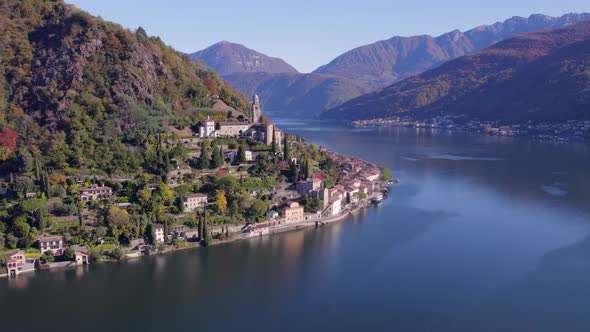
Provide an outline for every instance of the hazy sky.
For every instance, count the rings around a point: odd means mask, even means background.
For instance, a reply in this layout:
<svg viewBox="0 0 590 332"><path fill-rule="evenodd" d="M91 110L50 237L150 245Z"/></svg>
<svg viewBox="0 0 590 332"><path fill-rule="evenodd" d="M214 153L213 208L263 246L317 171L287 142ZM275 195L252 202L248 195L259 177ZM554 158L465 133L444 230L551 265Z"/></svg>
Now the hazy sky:
<svg viewBox="0 0 590 332"><path fill-rule="evenodd" d="M570 12L590 12L590 0L494 0L490 1L458 0L338 0L290 1L268 0L211 0L207 1L175 0L65 0L89 12L132 29L143 26L150 35L158 35L168 44L181 51L191 53L207 47L221 40L236 42L271 56L281 57L302 72L309 72L344 52L353 48L397 35L405 36L419 34L438 35L455 29L466 30L482 24L490 24L514 16L528 16L534 12L555 16Z"/></svg>

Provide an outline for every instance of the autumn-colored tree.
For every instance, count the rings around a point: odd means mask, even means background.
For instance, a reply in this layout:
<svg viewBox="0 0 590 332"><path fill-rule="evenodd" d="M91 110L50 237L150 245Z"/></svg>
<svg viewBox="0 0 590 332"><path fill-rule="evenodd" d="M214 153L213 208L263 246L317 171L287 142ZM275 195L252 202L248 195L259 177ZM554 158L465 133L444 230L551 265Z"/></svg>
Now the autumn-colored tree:
<svg viewBox="0 0 590 332"><path fill-rule="evenodd" d="M205 78L203 81L209 92L212 96L219 95L217 84L213 78Z"/></svg>
<svg viewBox="0 0 590 332"><path fill-rule="evenodd" d="M226 209L227 209L227 200L225 195L225 191L221 190L217 190L216 195L216 205L217 209L220 214L224 214Z"/></svg>
<svg viewBox="0 0 590 332"><path fill-rule="evenodd" d="M13 130L9 128L4 128L0 133L0 161L8 160L16 149L17 145L17 140L18 134Z"/></svg>

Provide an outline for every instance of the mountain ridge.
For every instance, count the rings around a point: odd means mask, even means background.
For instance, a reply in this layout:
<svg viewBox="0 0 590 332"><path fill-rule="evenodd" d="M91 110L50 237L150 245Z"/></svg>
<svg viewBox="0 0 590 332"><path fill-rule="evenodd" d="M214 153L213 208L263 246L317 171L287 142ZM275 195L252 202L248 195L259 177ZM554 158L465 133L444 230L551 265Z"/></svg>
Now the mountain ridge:
<svg viewBox="0 0 590 332"><path fill-rule="evenodd" d="M554 121L589 117L587 113L580 114L579 110L590 105L590 73L586 69L589 65L590 21L559 28L515 36L476 53L452 60L438 67L396 83L382 90L356 98L326 112L322 117L329 118L364 119L381 118L406 115L421 118L448 114L496 120L500 118L512 121L543 120ZM566 109L558 109L556 105L566 105ZM551 82L561 82L567 89ZM560 100L554 103L548 96ZM574 80L572 75L578 75Z"/></svg>
<svg viewBox="0 0 590 332"><path fill-rule="evenodd" d="M214 70L220 75L226 75L238 72L257 72L280 73L299 73L295 68L280 58L269 56L239 44L226 41L222 41L189 55L192 61L196 62L201 61L206 65Z"/></svg>

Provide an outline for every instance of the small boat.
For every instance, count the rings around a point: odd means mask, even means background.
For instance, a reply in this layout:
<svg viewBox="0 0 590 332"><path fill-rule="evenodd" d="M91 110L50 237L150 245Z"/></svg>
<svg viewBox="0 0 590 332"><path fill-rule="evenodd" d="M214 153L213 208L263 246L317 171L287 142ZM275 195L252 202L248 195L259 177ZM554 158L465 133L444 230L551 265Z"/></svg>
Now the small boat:
<svg viewBox="0 0 590 332"><path fill-rule="evenodd" d="M396 184L400 182L400 179L398 178L394 178L393 180L393 184L394 183Z"/></svg>

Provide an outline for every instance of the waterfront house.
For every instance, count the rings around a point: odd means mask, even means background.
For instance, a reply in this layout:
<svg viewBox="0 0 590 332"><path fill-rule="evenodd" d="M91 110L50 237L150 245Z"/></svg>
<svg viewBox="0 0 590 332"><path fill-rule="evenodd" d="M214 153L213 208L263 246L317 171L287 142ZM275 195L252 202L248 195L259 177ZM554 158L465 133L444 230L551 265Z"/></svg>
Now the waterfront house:
<svg viewBox="0 0 590 332"><path fill-rule="evenodd" d="M74 250L75 256L75 260L76 265L88 265L89 263L89 258L88 249L84 246L71 246Z"/></svg>
<svg viewBox="0 0 590 332"><path fill-rule="evenodd" d="M160 244L165 242L164 227L164 225L162 224L154 224L155 235L155 239L156 243Z"/></svg>
<svg viewBox="0 0 590 332"><path fill-rule="evenodd" d="M40 254L44 254L49 251L52 251L54 255L61 255L63 248L63 236L43 236L38 239L39 250L40 249Z"/></svg>
<svg viewBox="0 0 590 332"><path fill-rule="evenodd" d="M299 204L300 203L294 202L288 202L290 203L285 203L280 209L280 215L284 218L285 222L295 222L300 221L304 219L304 207Z"/></svg>
<svg viewBox="0 0 590 332"><path fill-rule="evenodd" d="M84 189L81 191L81 195L80 197L81 201L92 201L100 199L107 199L111 197L112 195L112 188L107 186L102 186L94 185L89 188Z"/></svg>
<svg viewBox="0 0 590 332"><path fill-rule="evenodd" d="M194 241L198 239L198 229L188 229L184 231L184 238L188 241Z"/></svg>
<svg viewBox="0 0 590 332"><path fill-rule="evenodd" d="M188 195L183 198L184 211L186 212L190 212L194 211L198 208L204 207L206 206L208 202L207 195L199 193L193 193Z"/></svg>
<svg viewBox="0 0 590 332"><path fill-rule="evenodd" d="M326 208L324 212L324 216L328 217L329 216L336 216L340 214L341 210L341 204L342 200L339 198L335 197L335 198L330 199L328 207Z"/></svg>
<svg viewBox="0 0 590 332"><path fill-rule="evenodd" d="M19 250L5 256L6 260L6 267L8 276L12 277L18 275L21 271L26 261L25 251Z"/></svg>

